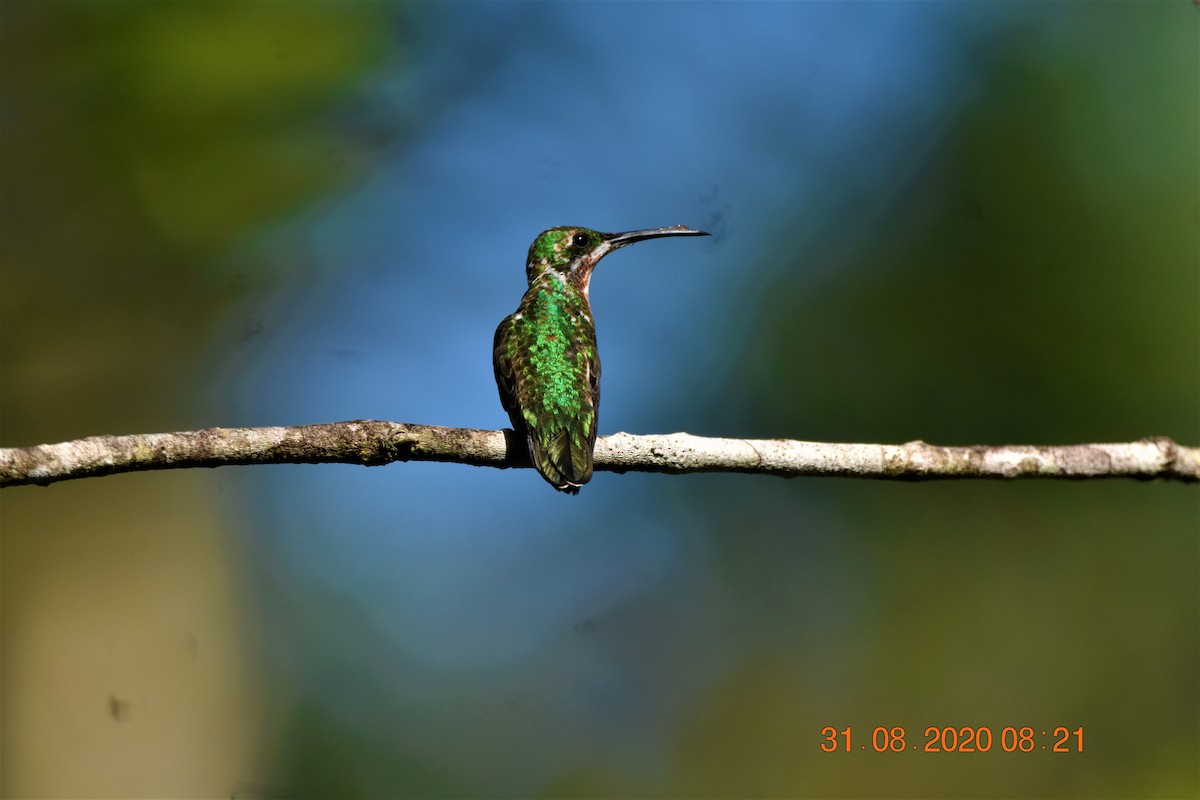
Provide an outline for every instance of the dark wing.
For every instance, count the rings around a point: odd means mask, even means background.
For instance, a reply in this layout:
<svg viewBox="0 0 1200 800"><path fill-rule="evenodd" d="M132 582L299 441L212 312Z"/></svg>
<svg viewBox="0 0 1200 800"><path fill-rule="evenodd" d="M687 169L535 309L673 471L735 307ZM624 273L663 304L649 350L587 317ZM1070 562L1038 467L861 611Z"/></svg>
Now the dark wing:
<svg viewBox="0 0 1200 800"><path fill-rule="evenodd" d="M495 376L501 403L509 417L513 429L519 435L527 435L526 425L520 410L517 394L517 386L514 365L511 358L512 348L509 341L512 332L514 320L511 315L501 322L496 331L494 339L493 360Z"/></svg>
<svg viewBox="0 0 1200 800"><path fill-rule="evenodd" d="M588 385L592 401L593 421L590 432L589 447L589 452L593 451L598 429L598 412L600 396L600 385L601 367L597 348L594 344L593 350L596 354L590 361L588 365Z"/></svg>

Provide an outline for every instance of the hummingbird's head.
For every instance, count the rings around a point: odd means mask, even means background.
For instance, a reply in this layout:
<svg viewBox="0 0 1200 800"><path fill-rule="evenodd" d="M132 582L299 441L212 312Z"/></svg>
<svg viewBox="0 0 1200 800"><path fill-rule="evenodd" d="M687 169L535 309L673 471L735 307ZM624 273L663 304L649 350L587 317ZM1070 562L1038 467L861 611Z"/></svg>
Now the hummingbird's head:
<svg viewBox="0 0 1200 800"><path fill-rule="evenodd" d="M548 229L539 235L529 249L526 271L528 280L531 285L547 270L552 270L564 276L573 274L585 278L584 283L586 287L586 277L580 274L582 269L588 274L599 260L609 249L602 233L581 227L565 226Z"/></svg>
<svg viewBox="0 0 1200 800"><path fill-rule="evenodd" d="M574 281L586 295L592 271L601 258L613 251L632 243L648 239L676 235L709 235L705 232L680 226L633 231L622 233L604 233L581 227L566 226L548 229L539 235L529 249L526 269L528 282L531 286L541 275L550 270Z"/></svg>

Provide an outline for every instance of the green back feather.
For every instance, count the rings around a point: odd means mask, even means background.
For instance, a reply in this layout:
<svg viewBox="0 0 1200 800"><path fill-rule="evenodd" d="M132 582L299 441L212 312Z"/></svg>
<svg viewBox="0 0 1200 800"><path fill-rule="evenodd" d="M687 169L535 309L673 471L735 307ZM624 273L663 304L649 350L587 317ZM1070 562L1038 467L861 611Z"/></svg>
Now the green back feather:
<svg viewBox="0 0 1200 800"><path fill-rule="evenodd" d="M538 279L524 297L516 314L504 319L496 333L494 360L502 401L516 431L526 436L533 465L557 489L574 493L592 477L592 455L596 436L599 393L599 369L594 328L586 297L568 282L547 274Z"/></svg>

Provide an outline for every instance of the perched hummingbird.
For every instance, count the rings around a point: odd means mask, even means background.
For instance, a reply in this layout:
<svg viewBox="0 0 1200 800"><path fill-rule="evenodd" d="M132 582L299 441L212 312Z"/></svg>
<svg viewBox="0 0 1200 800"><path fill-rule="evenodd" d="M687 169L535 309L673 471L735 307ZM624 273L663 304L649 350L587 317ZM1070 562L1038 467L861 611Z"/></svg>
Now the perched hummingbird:
<svg viewBox="0 0 1200 800"><path fill-rule="evenodd" d="M578 227L555 227L541 233L529 248L526 271L529 286L515 313L505 318L496 330L493 355L494 368L501 401L517 434L525 438L533 465L556 489L573 494L592 477L599 397L600 365L589 297L589 285L594 267L606 254L632 243L660 237L709 235L703 231L676 226L611 234Z"/></svg>

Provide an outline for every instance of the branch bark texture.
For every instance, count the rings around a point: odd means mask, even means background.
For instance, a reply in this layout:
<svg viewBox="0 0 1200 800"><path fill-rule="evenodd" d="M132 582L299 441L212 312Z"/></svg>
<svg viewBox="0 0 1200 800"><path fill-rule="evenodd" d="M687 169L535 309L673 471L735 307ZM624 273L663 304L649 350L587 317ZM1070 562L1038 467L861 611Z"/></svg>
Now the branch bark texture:
<svg viewBox="0 0 1200 800"><path fill-rule="evenodd" d="M1126 443L1053 446L989 446L941 447L918 441L899 445L822 443L780 439L762 440L701 437L683 433L647 436L618 433L598 439L594 456L597 471L636 471L665 473L732 472L786 476L825 476L916 481L921 480L981 478L1158 478L1187 482L1200 481L1200 448L1180 446L1165 436ZM0 448L0 487L35 484L44 485L70 479L149 470L236 465L302 463L346 463L373 466L399 461L434 461L503 468L530 466L525 446L510 430L496 431L360 420L336 423L264 428L216 428L187 432L92 437L74 441L20 448Z"/></svg>

